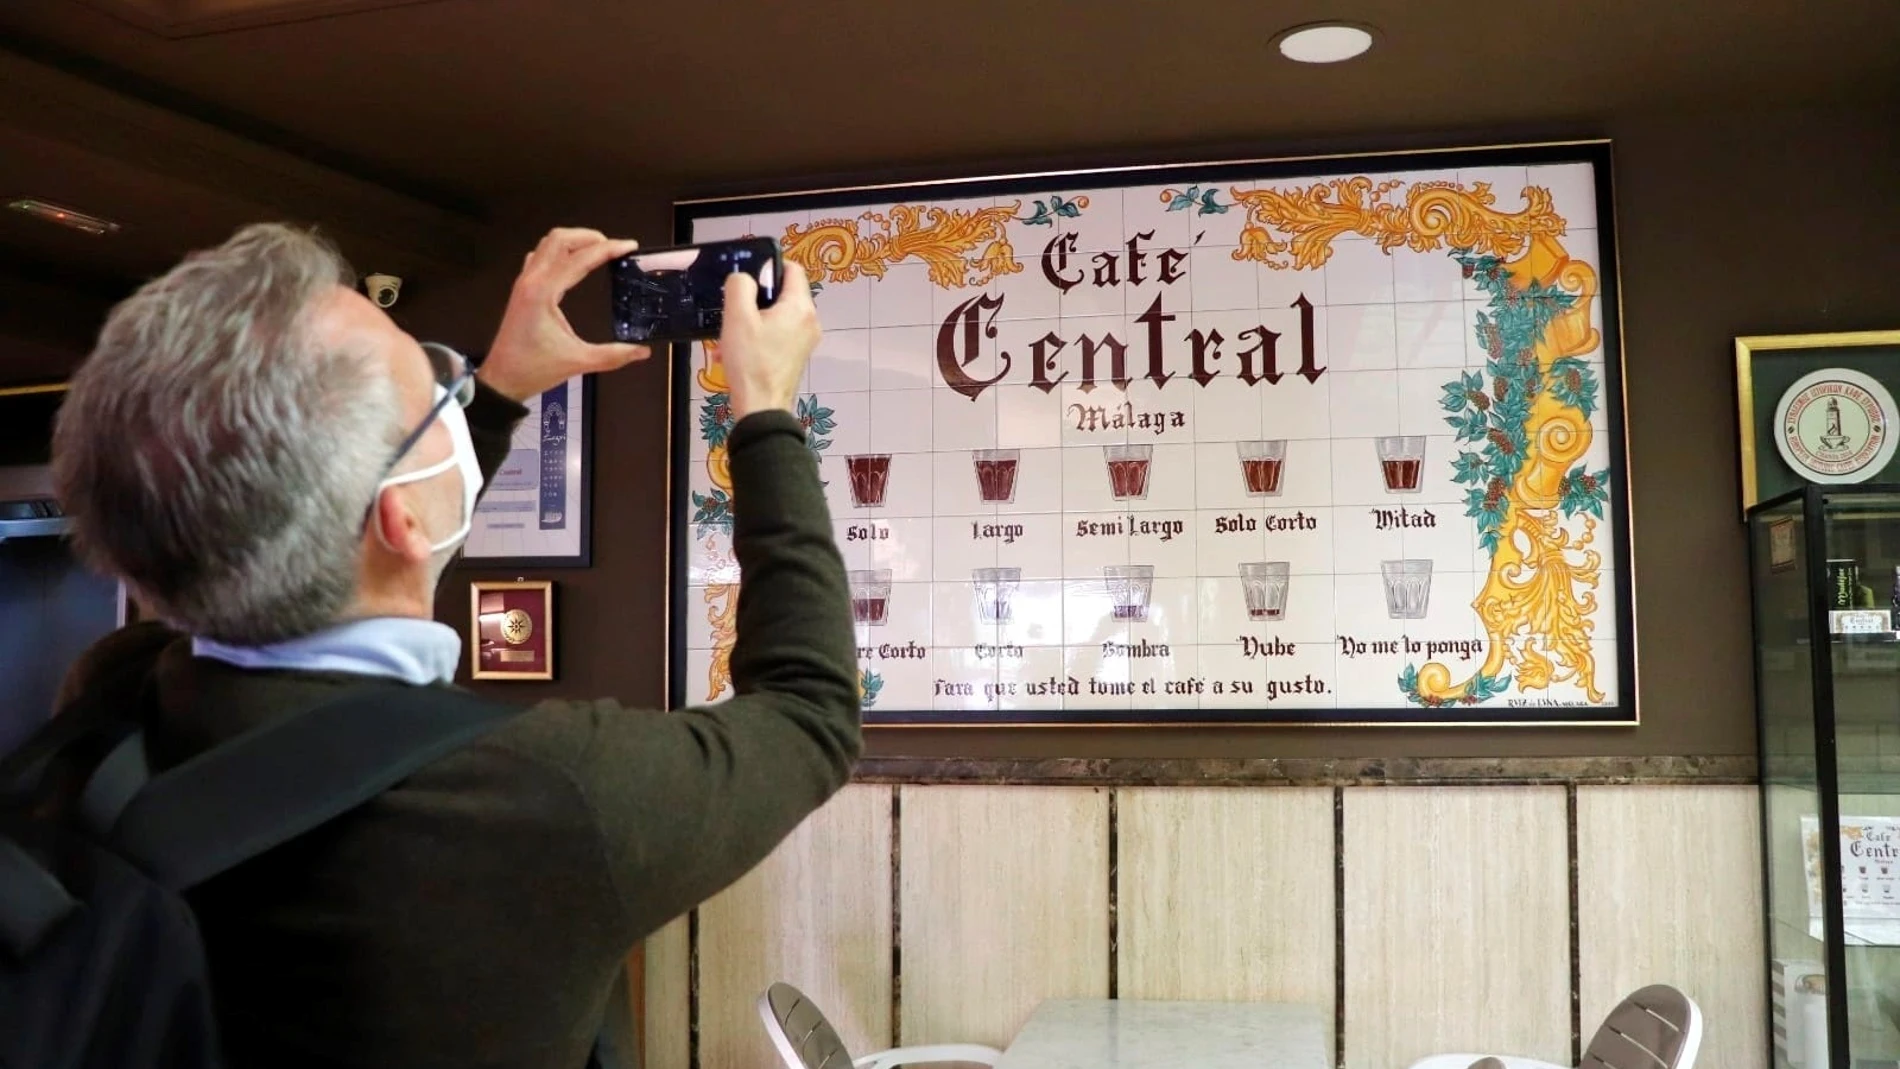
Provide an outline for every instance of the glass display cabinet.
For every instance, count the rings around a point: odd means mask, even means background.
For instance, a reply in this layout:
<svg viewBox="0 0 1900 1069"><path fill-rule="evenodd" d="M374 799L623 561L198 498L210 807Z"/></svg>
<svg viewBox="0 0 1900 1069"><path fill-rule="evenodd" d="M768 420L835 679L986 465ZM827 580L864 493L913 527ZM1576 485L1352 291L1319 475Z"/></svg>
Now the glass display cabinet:
<svg viewBox="0 0 1900 1069"><path fill-rule="evenodd" d="M1870 1069L1900 1066L1900 484L1810 488L1762 502L1748 512L1762 795L1772 1060L1777 1069Z"/></svg>

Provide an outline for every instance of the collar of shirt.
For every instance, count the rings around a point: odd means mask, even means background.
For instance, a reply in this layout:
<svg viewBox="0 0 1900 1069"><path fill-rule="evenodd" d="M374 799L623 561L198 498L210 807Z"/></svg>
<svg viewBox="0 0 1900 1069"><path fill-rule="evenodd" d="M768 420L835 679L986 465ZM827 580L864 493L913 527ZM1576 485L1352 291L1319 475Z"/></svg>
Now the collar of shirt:
<svg viewBox="0 0 1900 1069"><path fill-rule="evenodd" d="M418 686L452 682L461 657L462 639L452 628L437 622L412 618L383 617L346 622L305 636L261 646L238 646L200 637L192 638L193 655L245 668L332 672L390 678Z"/></svg>

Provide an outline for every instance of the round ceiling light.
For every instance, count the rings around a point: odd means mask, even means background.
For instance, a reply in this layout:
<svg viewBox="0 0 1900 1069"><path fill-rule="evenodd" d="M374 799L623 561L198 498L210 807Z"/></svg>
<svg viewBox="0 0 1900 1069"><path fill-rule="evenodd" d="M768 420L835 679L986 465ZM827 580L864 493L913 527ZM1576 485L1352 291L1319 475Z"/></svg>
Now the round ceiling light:
<svg viewBox="0 0 1900 1069"><path fill-rule="evenodd" d="M1297 62L1319 64L1339 62L1357 57L1369 50L1373 43L1373 34L1367 27L1345 23L1316 23L1293 28L1282 33L1277 40L1277 47L1284 56Z"/></svg>

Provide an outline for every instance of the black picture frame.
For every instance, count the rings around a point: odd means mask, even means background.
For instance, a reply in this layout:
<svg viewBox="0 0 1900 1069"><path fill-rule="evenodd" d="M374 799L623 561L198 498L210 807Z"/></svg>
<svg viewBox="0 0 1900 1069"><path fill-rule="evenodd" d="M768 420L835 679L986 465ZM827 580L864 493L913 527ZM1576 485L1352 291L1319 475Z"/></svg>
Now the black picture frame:
<svg viewBox="0 0 1900 1069"><path fill-rule="evenodd" d="M1638 707L1624 375L1610 141L1591 140L1537 144L1088 169L909 184L875 185L757 196L684 199L675 203L674 241L690 244L696 218L760 211L824 210L916 199L940 201L1005 194L1027 197L1096 187L1249 180L1493 166L1587 163L1593 167L1598 243L1598 302L1602 312L1603 393L1611 477L1611 515L1598 534L1614 548L1614 566L1598 594L1613 599L1619 625L1614 637L1618 700L1598 706L1552 705L1336 708L1332 709L1198 709L966 712L866 710L863 723L873 728L1304 726L1311 727L1636 727L1641 721ZM670 511L668 692L674 708L687 704L687 626L694 607L688 600L687 564L692 545L690 483L692 345L674 345L669 356Z"/></svg>
<svg viewBox="0 0 1900 1069"><path fill-rule="evenodd" d="M578 378L581 397L581 439L578 445L580 464L580 481L578 497L579 550L576 554L556 555L482 556L469 555L466 543L455 560L459 566L471 568L573 569L591 567L591 528L595 459L594 455L597 376L590 374Z"/></svg>

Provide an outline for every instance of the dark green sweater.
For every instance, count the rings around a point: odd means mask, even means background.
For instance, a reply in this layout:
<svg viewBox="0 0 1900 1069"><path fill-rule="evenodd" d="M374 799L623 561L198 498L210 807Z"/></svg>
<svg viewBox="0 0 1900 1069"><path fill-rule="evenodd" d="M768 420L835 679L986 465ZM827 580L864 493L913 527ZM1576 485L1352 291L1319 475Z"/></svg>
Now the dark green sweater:
<svg viewBox="0 0 1900 1069"><path fill-rule="evenodd" d="M734 548L745 577L731 662L736 697L721 704L671 713L628 709L613 701L540 703L463 752L440 761L357 811L203 885L191 894L207 943L220 1020L234 1068L578 1069L601 1027L626 1035L623 960L641 939L742 876L846 781L861 745L854 645L847 588L815 464L796 418L765 412L740 422L729 438L735 509ZM80 659L67 692L132 677L121 701L145 703L154 764L164 768L269 720L318 704L364 677L246 670L191 656L188 639L147 624L109 636ZM467 413L485 471L493 472L524 409L484 389Z"/></svg>

